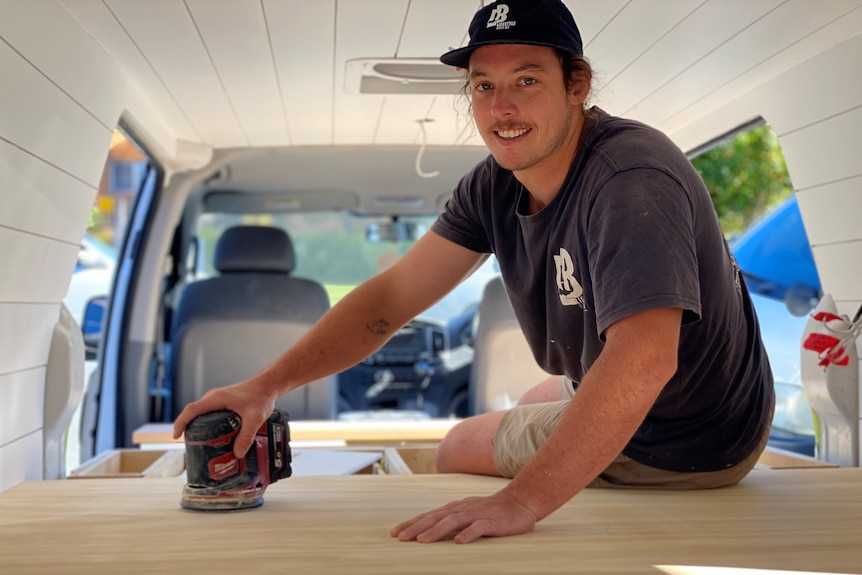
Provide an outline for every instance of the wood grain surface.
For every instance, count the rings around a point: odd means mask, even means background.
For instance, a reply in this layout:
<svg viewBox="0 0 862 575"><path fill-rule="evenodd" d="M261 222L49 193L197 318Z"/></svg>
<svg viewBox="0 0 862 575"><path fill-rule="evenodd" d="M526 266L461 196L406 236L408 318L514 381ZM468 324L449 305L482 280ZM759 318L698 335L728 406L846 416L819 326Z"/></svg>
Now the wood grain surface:
<svg viewBox="0 0 862 575"><path fill-rule="evenodd" d="M404 420L370 419L353 421L325 420L299 420L289 422L292 443L307 441L343 441L347 444L398 444L408 442L439 442L452 427L460 421L456 419ZM183 441L182 437L176 440L172 438L172 423L148 423L135 430L132 435L132 442L137 445L169 443Z"/></svg>
<svg viewBox="0 0 862 575"><path fill-rule="evenodd" d="M738 486L713 491L683 492L589 489L539 524L534 532L516 537L484 539L470 545L402 543L389 537L388 530L398 522L457 498L495 492L506 480L458 475L294 477L271 485L260 509L219 514L184 511L179 506L182 479L88 479L23 483L0 496L0 572L20 574L65 573L319 573L323 574L448 573L661 573L654 565L690 565L848 573L862 573L862 469L756 470Z"/></svg>

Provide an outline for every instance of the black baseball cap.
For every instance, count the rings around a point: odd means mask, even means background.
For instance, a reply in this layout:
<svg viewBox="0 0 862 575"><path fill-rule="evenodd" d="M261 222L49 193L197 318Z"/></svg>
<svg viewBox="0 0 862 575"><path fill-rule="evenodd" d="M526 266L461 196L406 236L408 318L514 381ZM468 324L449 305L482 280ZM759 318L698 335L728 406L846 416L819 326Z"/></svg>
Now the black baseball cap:
<svg viewBox="0 0 862 575"><path fill-rule="evenodd" d="M448 65L467 68L472 51L481 46L495 44L526 44L556 48L575 55L583 55L583 48L581 36L571 13L561 0L501 0L485 6L476 13L469 27L469 41L467 46L449 51L440 57L440 61Z"/></svg>

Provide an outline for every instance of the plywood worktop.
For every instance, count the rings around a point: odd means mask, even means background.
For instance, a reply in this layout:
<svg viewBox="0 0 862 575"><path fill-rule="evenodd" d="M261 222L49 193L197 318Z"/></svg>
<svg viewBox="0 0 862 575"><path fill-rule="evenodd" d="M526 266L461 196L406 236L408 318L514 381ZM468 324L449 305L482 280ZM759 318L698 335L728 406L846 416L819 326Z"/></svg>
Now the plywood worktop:
<svg viewBox="0 0 862 575"><path fill-rule="evenodd" d="M424 420L401 420L375 419L348 421L334 420L296 420L289 423L292 442L339 441L345 444L397 444L409 442L439 442L453 426L461 420L441 418ZM172 439L173 425L169 423L148 423L135 430L132 435L132 442L139 445L181 442L182 438L176 440Z"/></svg>
<svg viewBox="0 0 862 575"><path fill-rule="evenodd" d="M567 573L660 574L654 565L691 565L849 573L862 573L862 469L824 469L756 470L738 486L714 491L678 492L586 490L543 522L531 534L501 539L484 539L471 545L399 543L387 533L399 521L459 497L492 493L506 480L458 475L293 477L269 487L263 508L223 514L203 514L178 508L182 479L133 479L26 482L0 495L0 573L30 574L43 573L364 573Z"/></svg>

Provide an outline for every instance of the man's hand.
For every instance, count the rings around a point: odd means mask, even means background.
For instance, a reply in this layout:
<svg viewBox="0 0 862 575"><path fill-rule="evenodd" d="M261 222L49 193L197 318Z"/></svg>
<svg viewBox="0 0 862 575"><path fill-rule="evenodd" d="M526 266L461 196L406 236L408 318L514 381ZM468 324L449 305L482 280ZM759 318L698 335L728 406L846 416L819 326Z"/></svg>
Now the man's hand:
<svg viewBox="0 0 862 575"><path fill-rule="evenodd" d="M210 390L199 400L187 405L175 421L173 435L174 439L178 439L188 424L195 418L206 413L222 410L232 410L241 417L242 427L234 443L234 455L238 458L242 458L253 443L256 432L272 413L278 395L269 390L263 381L254 378L233 385Z"/></svg>
<svg viewBox="0 0 862 575"><path fill-rule="evenodd" d="M453 536L456 543L469 543L483 536L502 536L515 535L532 531L535 526L536 518L532 511L511 497L504 490L488 497L473 497L451 503L432 511L421 514L395 527L390 533L392 537L397 537L402 541L415 541L427 543L449 538Z"/></svg>

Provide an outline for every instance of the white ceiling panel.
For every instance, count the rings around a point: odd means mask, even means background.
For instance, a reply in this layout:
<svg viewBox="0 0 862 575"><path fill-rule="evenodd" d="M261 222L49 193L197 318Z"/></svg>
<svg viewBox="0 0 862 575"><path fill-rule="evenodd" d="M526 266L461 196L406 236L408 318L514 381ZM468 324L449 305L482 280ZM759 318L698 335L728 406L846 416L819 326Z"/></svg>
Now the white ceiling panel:
<svg viewBox="0 0 862 575"><path fill-rule="evenodd" d="M629 111L627 115L654 124L660 124L695 102L706 97L715 90L761 64L849 10L852 5L858 5L858 0L819 2L815 11L808 0L793 0L783 3L735 35L729 36L727 41L688 69L684 75L678 76ZM759 75L750 76L750 89L759 83ZM746 89L737 87L737 91Z"/></svg>
<svg viewBox="0 0 862 575"><path fill-rule="evenodd" d="M467 29L473 15L483 4L478 0L411 0L397 52L398 58L412 58L437 57L448 50L466 45L467 40Z"/></svg>
<svg viewBox="0 0 862 575"><path fill-rule="evenodd" d="M176 138L191 141L198 141L202 139L149 63L112 13L104 3L91 0L62 0L62 2L76 19L107 52L118 64L123 73L128 77L131 84L130 89L141 91L162 119L165 126Z"/></svg>
<svg viewBox="0 0 862 575"><path fill-rule="evenodd" d="M464 45L471 15L487 0L162 0L61 0L71 13L116 61L117 67L130 76L168 129L179 140L204 143L216 147L242 147L251 145L414 144L419 142L418 118L427 117L435 120L425 126L429 144L482 143L469 128L469 117L455 112L454 98L447 96L346 94L344 84L346 61L371 58L434 59L451 47ZM587 55L597 72L597 103L611 112L643 120L667 132L679 131L711 111L818 53L860 33L862 14L836 19L862 5L861 0L566 0L581 30Z"/></svg>
<svg viewBox="0 0 862 575"><path fill-rule="evenodd" d="M625 115L640 100L646 98L715 49L730 36L737 34L749 24L777 5L781 0L752 2L748 0L726 0L722 2L705 2L700 4L696 10L670 30L644 53L632 61L617 76L604 78L608 83L607 91L611 92L609 112Z"/></svg>
<svg viewBox="0 0 862 575"><path fill-rule="evenodd" d="M383 107L384 97L375 95L344 94L345 65L348 60L364 57L379 58L395 57L407 10L409 0L371 0L365 1L343 0L337 3L336 23L335 74L335 90L334 95L335 119L333 144L372 144Z"/></svg>
<svg viewBox="0 0 862 575"><path fill-rule="evenodd" d="M291 143L298 145L313 145L330 144L332 140L334 77L335 17L335 0L265 0L264 5L284 107L287 117L286 121Z"/></svg>
<svg viewBox="0 0 862 575"><path fill-rule="evenodd" d="M390 97L385 98L378 126L378 133L374 136L375 143L384 144L419 144L421 140L421 128L418 120L429 118L432 122L425 122L426 143L429 126L434 123L428 112L433 108L434 96L418 95L404 95L396 98Z"/></svg>
<svg viewBox="0 0 862 575"><path fill-rule="evenodd" d="M249 145L200 35L185 3L181 0L105 0L132 40L145 55L149 63L202 138L216 147L226 146Z"/></svg>
<svg viewBox="0 0 862 575"><path fill-rule="evenodd" d="M247 0L185 0L233 109L250 146L284 145L289 143L279 84L277 79L264 12L260 3Z"/></svg>
<svg viewBox="0 0 862 575"><path fill-rule="evenodd" d="M428 142L441 145L485 145L475 133L475 129L468 108L468 102L463 96L441 97L436 98L427 116L435 121L426 125Z"/></svg>

